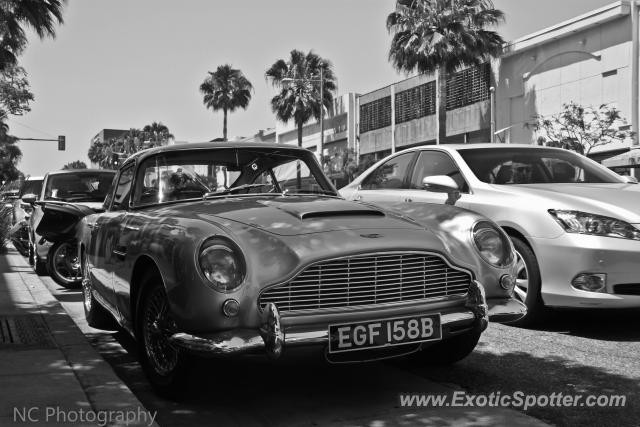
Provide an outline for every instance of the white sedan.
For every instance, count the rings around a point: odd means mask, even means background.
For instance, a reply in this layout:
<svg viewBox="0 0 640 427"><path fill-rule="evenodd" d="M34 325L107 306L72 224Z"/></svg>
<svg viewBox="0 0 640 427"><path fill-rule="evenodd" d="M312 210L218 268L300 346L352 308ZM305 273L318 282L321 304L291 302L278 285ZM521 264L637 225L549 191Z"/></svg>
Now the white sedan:
<svg viewBox="0 0 640 427"><path fill-rule="evenodd" d="M446 203L446 194L427 191L436 184L450 187L460 192L447 201L483 214L498 223L512 238L518 257L518 277L515 293L528 306L528 314L522 323L530 323L540 318L546 307L584 307L617 308L640 307L640 187L633 178L623 177L581 155L562 149L516 144L470 144L466 145L434 145L417 147L396 153L380 161L339 192L346 198L374 203L407 202Z"/></svg>

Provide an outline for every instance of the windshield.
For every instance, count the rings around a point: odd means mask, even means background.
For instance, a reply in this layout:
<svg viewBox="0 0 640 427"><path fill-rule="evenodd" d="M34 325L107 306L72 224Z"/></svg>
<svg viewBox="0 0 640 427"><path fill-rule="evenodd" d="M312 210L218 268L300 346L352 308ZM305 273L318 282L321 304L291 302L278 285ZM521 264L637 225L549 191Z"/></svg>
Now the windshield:
<svg viewBox="0 0 640 427"><path fill-rule="evenodd" d="M42 179L37 179L33 180L28 180L24 182L20 192L20 197L31 194L39 197L41 192L43 181Z"/></svg>
<svg viewBox="0 0 640 427"><path fill-rule="evenodd" d="M44 197L44 200L56 200L68 202L103 202L110 187L112 181L115 175L115 171L95 172L79 172L50 175L47 179Z"/></svg>
<svg viewBox="0 0 640 427"><path fill-rule="evenodd" d="M478 179L486 183L502 185L523 184L580 183L619 183L624 182L621 177L592 160L568 150L549 149L528 147L506 147L502 148L482 149L463 149L458 151Z"/></svg>
<svg viewBox="0 0 640 427"><path fill-rule="evenodd" d="M261 194L281 195L286 194L323 194L338 195L319 169L312 153L298 150L265 148L219 148L217 149L197 149L163 153L145 160L138 169L135 186L133 204L137 206L198 198L212 198L232 195Z"/></svg>

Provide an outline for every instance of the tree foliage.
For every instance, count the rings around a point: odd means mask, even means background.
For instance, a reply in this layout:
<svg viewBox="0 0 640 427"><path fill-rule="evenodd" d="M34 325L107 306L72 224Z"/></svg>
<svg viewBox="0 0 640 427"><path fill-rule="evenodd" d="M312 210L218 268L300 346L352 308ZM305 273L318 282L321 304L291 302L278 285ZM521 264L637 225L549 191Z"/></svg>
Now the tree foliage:
<svg viewBox="0 0 640 427"><path fill-rule="evenodd" d="M323 58L311 51L306 54L298 50L291 50L289 60L279 59L266 71L265 76L271 82L273 86L279 88L280 92L271 99L271 106L278 119L285 123L293 120L298 130L298 146L302 146L302 127L313 118L319 121L322 109L330 109L333 102L333 95L336 89L336 80L331 62ZM320 73L322 69L323 86L322 100L321 98L320 89Z"/></svg>
<svg viewBox="0 0 640 427"><path fill-rule="evenodd" d="M387 16L386 26L392 37L389 53L389 60L398 71L425 73L432 73L438 71L437 97L438 101L438 140L443 142L446 137L446 74L454 72L464 67L478 66L492 58L498 57L502 52L504 40L493 28L504 20L504 13L496 8L490 0L397 0L395 10Z"/></svg>
<svg viewBox="0 0 640 427"><path fill-rule="evenodd" d="M64 165L62 169L65 170L86 169L87 167L86 163L82 161L78 160L67 163L67 164Z"/></svg>
<svg viewBox="0 0 640 427"><path fill-rule="evenodd" d="M88 157L91 162L104 169L112 169L117 168L122 161L131 155L144 149L165 145L174 137L169 130L169 128L160 122L154 122L149 125L144 126L142 129L132 128L121 136L117 138L111 138L105 141L97 139L92 142L88 151Z"/></svg>
<svg viewBox="0 0 640 427"><path fill-rule="evenodd" d="M16 144L17 138L9 134L9 128L6 122L6 113L0 110L0 183L15 180L20 176L20 172L17 168L17 164L22 156L22 152Z"/></svg>
<svg viewBox="0 0 640 427"><path fill-rule="evenodd" d="M200 86L200 91L203 95L203 102L206 107L215 111L222 110L224 115L223 120L223 137L226 142L227 138L227 116L229 112L235 112L238 108L247 109L252 96L253 87L250 82L239 69L234 69L229 63L218 67L215 72L209 72L209 75Z"/></svg>
<svg viewBox="0 0 640 427"><path fill-rule="evenodd" d="M27 44L27 37L26 28L32 29L40 38L55 37L56 24L63 24L62 9L67 0L1 0L0 5L0 70L17 65L18 57L24 50Z"/></svg>
<svg viewBox="0 0 640 427"><path fill-rule="evenodd" d="M613 142L621 141L634 135L630 130L620 130L618 126L626 124L626 120L622 117L619 110L613 106L603 104L597 107L580 105L574 102L563 104L562 112L546 117L538 114L533 128L540 134L539 142L545 145L559 147L571 150L587 155L596 147L602 146Z"/></svg>

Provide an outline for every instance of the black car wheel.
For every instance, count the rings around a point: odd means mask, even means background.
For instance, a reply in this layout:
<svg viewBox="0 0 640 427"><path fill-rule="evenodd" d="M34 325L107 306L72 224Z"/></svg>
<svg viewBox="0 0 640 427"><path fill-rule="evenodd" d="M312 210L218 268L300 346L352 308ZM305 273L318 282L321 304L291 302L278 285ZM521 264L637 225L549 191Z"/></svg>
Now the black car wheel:
<svg viewBox="0 0 640 427"><path fill-rule="evenodd" d="M39 259L36 248L35 243L30 246L30 252L29 263L33 268L35 273L39 276L44 276L48 274L46 262Z"/></svg>
<svg viewBox="0 0 640 427"><path fill-rule="evenodd" d="M183 397L188 383L188 356L179 348L169 343L169 337L178 330L172 318L166 293L160 276L156 274L149 274L142 284L143 288L137 312L136 332L141 364L154 389L161 395L173 399L179 399Z"/></svg>
<svg viewBox="0 0 640 427"><path fill-rule="evenodd" d="M82 257L82 271L83 277L82 281L83 303L85 317L89 326L97 329L110 330L114 330L118 329L118 324L110 313L95 299L91 276L90 268L87 255L83 254Z"/></svg>
<svg viewBox="0 0 640 427"><path fill-rule="evenodd" d="M515 237L511 237L516 252L517 262L517 270L516 283L513 296L527 306L527 314L521 319L511 324L521 326L529 326L540 320L545 315L545 309L541 295L541 280L539 267L537 259L535 255L529 246L521 240Z"/></svg>
<svg viewBox="0 0 640 427"><path fill-rule="evenodd" d="M51 247L49 251L47 268L50 275L57 283L66 288L71 289L75 289L80 287L82 283L82 274L80 262L78 256L77 245L73 242L58 242Z"/></svg>

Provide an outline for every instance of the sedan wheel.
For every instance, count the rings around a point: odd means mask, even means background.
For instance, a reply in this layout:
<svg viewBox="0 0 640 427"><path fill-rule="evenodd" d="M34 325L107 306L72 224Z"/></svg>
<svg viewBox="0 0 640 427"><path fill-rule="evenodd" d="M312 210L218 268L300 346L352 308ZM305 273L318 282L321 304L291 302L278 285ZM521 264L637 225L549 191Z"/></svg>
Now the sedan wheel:
<svg viewBox="0 0 640 427"><path fill-rule="evenodd" d="M87 256L83 253L82 274L83 278L82 280L83 302L85 317L89 326L97 329L110 330L114 330L118 329L118 325L113 316L97 301L93 295L93 285L91 277L90 267Z"/></svg>
<svg viewBox="0 0 640 427"><path fill-rule="evenodd" d="M522 257L520 253L516 251L517 266L516 283L514 290L514 294L517 299L524 303L525 303L529 286L529 275L526 264Z"/></svg>
<svg viewBox="0 0 640 427"><path fill-rule="evenodd" d="M523 326L531 325L541 319L545 313L545 309L541 295L541 282L540 271L537 259L531 248L523 241L515 237L511 237L517 256L517 272L516 283L513 295L527 306L527 313L524 317L513 324Z"/></svg>
<svg viewBox="0 0 640 427"><path fill-rule="evenodd" d="M152 385L159 394L172 399L182 399L188 380L188 366L187 355L169 341L169 337L178 330L171 315L168 301L161 278L155 274L149 276L143 282L143 294L140 300L136 326L139 351L142 366Z"/></svg>
<svg viewBox="0 0 640 427"><path fill-rule="evenodd" d="M49 266L48 264L49 273L54 280L63 287L72 289L80 287L82 280L82 274L80 262L78 258L77 247L74 243L67 242L56 243L50 250L49 254Z"/></svg>

